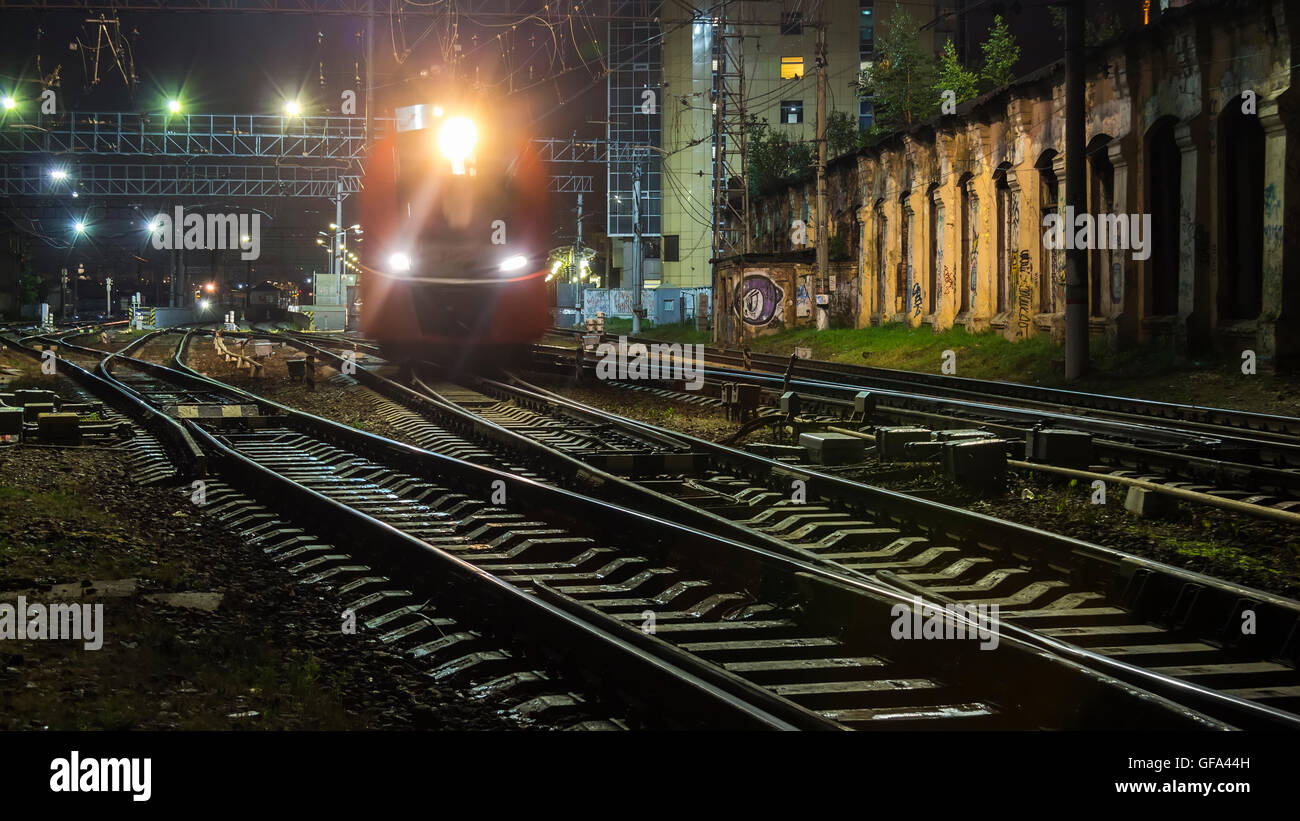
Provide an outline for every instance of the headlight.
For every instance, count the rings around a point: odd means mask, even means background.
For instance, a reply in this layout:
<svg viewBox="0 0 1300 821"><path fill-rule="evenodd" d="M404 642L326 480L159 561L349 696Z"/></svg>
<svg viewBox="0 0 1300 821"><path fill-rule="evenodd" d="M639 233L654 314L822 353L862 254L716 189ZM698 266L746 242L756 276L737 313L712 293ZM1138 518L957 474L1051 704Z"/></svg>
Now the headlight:
<svg viewBox="0 0 1300 821"><path fill-rule="evenodd" d="M394 273L401 273L408 272L411 267L411 261L408 255L400 252L391 254L388 259L388 269Z"/></svg>
<svg viewBox="0 0 1300 821"><path fill-rule="evenodd" d="M522 255L516 255L508 258L499 265L502 272L509 272L516 271L523 268L527 265L527 258Z"/></svg>
<svg viewBox="0 0 1300 821"><path fill-rule="evenodd" d="M450 160L454 174L465 174L464 162L473 151L477 138L477 129L472 121L463 117L454 117L447 120L440 129L438 137L438 147L443 156Z"/></svg>

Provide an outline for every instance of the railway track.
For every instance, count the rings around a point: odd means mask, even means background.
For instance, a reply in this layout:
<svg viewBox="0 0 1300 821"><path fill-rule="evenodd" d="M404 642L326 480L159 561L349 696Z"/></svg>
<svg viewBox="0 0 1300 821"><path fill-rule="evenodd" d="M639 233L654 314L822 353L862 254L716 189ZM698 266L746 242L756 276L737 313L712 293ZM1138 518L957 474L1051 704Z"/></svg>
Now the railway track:
<svg viewBox="0 0 1300 821"><path fill-rule="evenodd" d="M934 430L979 428L1005 440L1017 459L1025 452L1026 431L1046 428L1086 432L1091 435L1091 471L1225 500L1266 517L1272 512L1300 512L1300 439L1284 433L1246 433L1217 427L1217 433L1151 418L1119 420L1081 414L1075 410L1039 410L968 397L911 393L873 386L796 377L800 364L787 362L788 376L711 366L704 370L704 392L718 397L728 383L756 385L769 403L788 390L797 393L803 412L847 420L854 412L858 395L868 393L871 410L864 423L926 427ZM574 352L539 345L536 356L556 368L573 368ZM595 364L588 360L584 366L594 374Z"/></svg>
<svg viewBox="0 0 1300 821"><path fill-rule="evenodd" d="M864 580L621 508L585 495L411 447L291 410L196 375L120 356L100 368L105 377L129 367L149 377L131 377L135 394L158 414L180 392L225 394L225 405L256 404L257 416L218 413L184 416L183 428L206 453L215 472L284 515L308 519L365 547L369 560L402 569L402 582L470 598L465 613L510 615L508 628L600 680L602 689L654 708L645 713L699 726L928 728L1205 727L1226 726L1189 706L1115 680L1006 631L993 649L982 650L974 641L897 641L889 630L900 613L921 607L913 598ZM1250 726L1276 718L1247 706L1231 726ZM1210 694L1219 709L1239 710L1242 704ZM504 489L509 504L492 503L493 489ZM647 611L654 617L654 631L644 630Z"/></svg>
<svg viewBox="0 0 1300 821"><path fill-rule="evenodd" d="M1120 421L1162 420L1176 422L1188 430L1198 430L1217 437L1239 432L1268 435L1285 444L1300 444L1300 418L1222 408L1206 407L997 381L972 379L950 375L932 374L827 361L795 359L793 366L793 375L832 382L847 382L858 387L880 387L976 401L1015 400L1018 406L1061 411L1086 411ZM706 346L705 359L735 368L783 374L791 367L791 357ZM571 339L581 337L586 331L569 328L552 328L549 333ZM659 340L628 336L629 343L655 344ZM604 335L601 341L617 341L616 336Z"/></svg>
<svg viewBox="0 0 1300 821"><path fill-rule="evenodd" d="M480 448L479 458L497 458L500 465L524 462L554 483L597 487L605 498L785 555L945 603L998 604L1006 621L1041 639L1070 644L1088 664L1149 687L1152 674L1176 691L1183 683L1280 713L1300 712L1300 677L1295 669L1300 603L1061 536L839 478L810 465L781 462L635 422L572 401L523 382L478 381L474 387L453 383L399 385L358 367L358 379L408 408L387 413L437 428L440 447L463 434L456 446ZM639 453L596 447L589 432L599 430L607 443L613 429L648 443ZM1243 612L1260 614L1260 632L1251 636L1239 632ZM790 499L790 482L806 484L808 497L804 505ZM548 442L539 442L538 432L553 434ZM641 493L627 490L633 478Z"/></svg>

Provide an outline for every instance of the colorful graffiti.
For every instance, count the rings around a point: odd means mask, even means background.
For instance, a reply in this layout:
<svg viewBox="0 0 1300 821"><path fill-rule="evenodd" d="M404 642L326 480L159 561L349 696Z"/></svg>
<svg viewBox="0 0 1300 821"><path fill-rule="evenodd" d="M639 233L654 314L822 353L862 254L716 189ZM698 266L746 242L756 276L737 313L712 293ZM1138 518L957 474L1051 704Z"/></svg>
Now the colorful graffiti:
<svg viewBox="0 0 1300 821"><path fill-rule="evenodd" d="M796 316L801 317L806 317L811 315L811 299L807 287L807 277L801 277L798 282L796 292Z"/></svg>
<svg viewBox="0 0 1300 821"><path fill-rule="evenodd" d="M766 325L773 321L781 310L785 294L783 289L765 272L751 272L745 276L735 295L735 310L745 324L757 326Z"/></svg>

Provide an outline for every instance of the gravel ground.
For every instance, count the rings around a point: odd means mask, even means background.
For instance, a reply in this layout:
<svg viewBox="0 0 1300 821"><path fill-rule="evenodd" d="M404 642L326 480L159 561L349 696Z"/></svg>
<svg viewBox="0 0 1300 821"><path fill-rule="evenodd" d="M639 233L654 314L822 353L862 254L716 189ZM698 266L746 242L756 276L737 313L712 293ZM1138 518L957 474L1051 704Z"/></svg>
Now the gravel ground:
<svg viewBox="0 0 1300 821"><path fill-rule="evenodd" d="M285 360L302 356L301 352L287 346L275 348L271 356L265 358L262 377L255 378L245 369L240 369L235 362L226 362L216 353L210 340L194 339L189 347L186 364L200 373L295 408L386 437L400 439L399 432L374 414L373 397L368 390L355 384L340 385L329 380L338 372L330 367L318 364L315 390L309 390L304 383L290 380Z"/></svg>
<svg viewBox="0 0 1300 821"><path fill-rule="evenodd" d="M91 651L78 641L0 640L0 729L510 729L516 726L486 705L431 685L423 674L367 637L341 633L337 605L323 600L264 557L198 513L184 493L174 489L142 488L127 481L122 452L103 449L41 448L23 445L0 448L0 601L50 602L59 599L103 604L103 648ZM149 600L148 596L181 592L214 594L205 598L220 602L212 611Z"/></svg>

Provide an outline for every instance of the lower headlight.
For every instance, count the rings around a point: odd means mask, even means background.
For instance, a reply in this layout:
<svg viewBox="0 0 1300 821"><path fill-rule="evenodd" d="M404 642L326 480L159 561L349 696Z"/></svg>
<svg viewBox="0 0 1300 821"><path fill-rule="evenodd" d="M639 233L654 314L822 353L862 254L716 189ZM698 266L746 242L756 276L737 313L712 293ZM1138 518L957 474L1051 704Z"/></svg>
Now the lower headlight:
<svg viewBox="0 0 1300 821"><path fill-rule="evenodd" d="M411 262L410 258L407 254L398 252L390 255L388 259L388 269L394 273L404 273L409 271L411 267Z"/></svg>
<svg viewBox="0 0 1300 821"><path fill-rule="evenodd" d="M527 265L528 261L526 257L522 255L515 255L508 258L501 263L499 267L502 272L512 272L522 269Z"/></svg>

